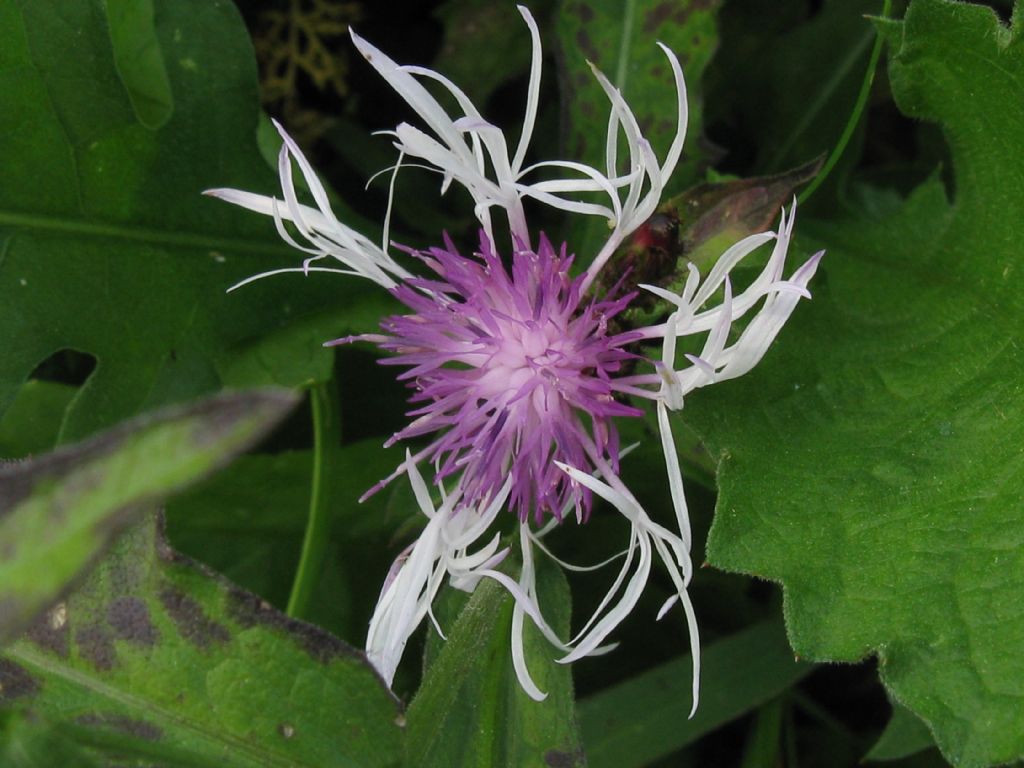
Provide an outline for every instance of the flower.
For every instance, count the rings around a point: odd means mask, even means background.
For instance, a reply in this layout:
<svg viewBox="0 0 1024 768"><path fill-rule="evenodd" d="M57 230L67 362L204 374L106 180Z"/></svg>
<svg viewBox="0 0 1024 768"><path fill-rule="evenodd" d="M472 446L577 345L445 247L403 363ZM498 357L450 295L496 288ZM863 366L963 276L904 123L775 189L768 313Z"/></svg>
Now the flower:
<svg viewBox="0 0 1024 768"><path fill-rule="evenodd" d="M398 152L380 246L336 219L323 186L303 154L283 129L279 166L283 200L231 189L210 190L208 194L272 217L282 239L310 256L299 266L256 275L240 284L282 272L331 272L368 278L393 294L409 311L383 320L382 332L338 339L327 344L370 342L393 355L383 362L406 369L398 377L412 387L413 420L387 443L426 437L429 441L368 493L405 474L427 524L417 540L397 558L385 582L367 633L367 655L390 685L409 637L431 612L432 601L446 578L456 588L472 590L483 577L499 582L515 597L511 644L513 665L523 689L536 700L544 697L527 670L522 637L527 616L570 661L607 651L606 638L637 604L657 556L676 588L657 618L679 601L687 619L694 665L693 708L697 706L700 656L696 619L686 590L692 577L691 538L683 484L669 416L694 389L744 374L760 360L806 290L822 254L817 254L785 280L783 274L796 211L784 212L778 231L750 235L728 249L704 278L692 264L682 293L641 285L675 308L664 322L628 331L610 331L609 321L624 310L636 293L593 297L589 290L615 250L656 211L664 185L681 155L687 122L686 86L677 57L659 42L673 73L677 100L677 131L663 160L659 161L622 96L597 69L593 72L611 104L604 170L562 159L524 165L537 114L541 74L539 30L529 11L519 7L532 39L532 60L523 127L513 153L500 129L486 121L457 85L430 69L399 65L352 31L355 47L415 112L430 131L403 122L389 133ZM570 515L585 523L595 495L612 505L630 524L630 536L618 574L595 612L573 639L564 641L547 625L536 596L534 549L550 554L542 537ZM445 234L442 246L421 250L400 248L422 265L422 274L409 272L389 252L390 207L397 173L409 158L442 175L442 193L455 181L469 191L480 226L479 250L466 257ZM677 528L674 532L653 520L619 477L620 449L615 419L643 415L632 402L654 402ZM572 256L527 226L524 201L608 220L609 237L581 275L571 276ZM491 529L504 508L517 514L522 566L517 580L496 568L511 551ZM775 246L759 276L736 296L728 274L744 258L768 242ZM511 237L508 267L499 254L492 215L504 215ZM430 80L454 99L460 114L451 117L422 84ZM705 335L702 353L675 360L680 338ZM298 203L292 172L296 163L317 207ZM430 463L439 506L418 468ZM730 344L732 325L749 313L753 316ZM661 359L646 359L643 349L660 341ZM623 138L629 157L617 157ZM633 372L627 361L651 367Z"/></svg>

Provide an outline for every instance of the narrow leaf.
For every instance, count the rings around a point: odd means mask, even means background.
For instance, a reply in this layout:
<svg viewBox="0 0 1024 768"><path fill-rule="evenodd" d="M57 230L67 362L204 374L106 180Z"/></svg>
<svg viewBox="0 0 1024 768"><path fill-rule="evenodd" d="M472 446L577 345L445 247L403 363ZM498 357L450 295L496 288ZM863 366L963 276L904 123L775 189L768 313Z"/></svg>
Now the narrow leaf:
<svg viewBox="0 0 1024 768"><path fill-rule="evenodd" d="M169 494L205 476L254 443L295 404L295 396L281 389L222 395L137 418L89 440L39 457L0 467L0 642L13 638L81 578L120 532Z"/></svg>
<svg viewBox="0 0 1024 768"><path fill-rule="evenodd" d="M583 765L583 756L575 726L570 668L553 662L557 652L527 618L525 622L525 654L528 667L538 687L549 695L540 703L529 698L521 688L513 670L510 647L513 601L504 588L488 579L480 584L452 627L446 628L448 639L429 666L420 689L409 708L406 766L421 768L479 765L555 765L567 768ZM546 617L557 632L567 634L570 610L569 588L560 570L548 562L539 562L537 577L541 604L545 606Z"/></svg>
<svg viewBox="0 0 1024 768"><path fill-rule="evenodd" d="M780 621L764 622L710 645L702 653L702 679L707 682L701 692L701 704L695 716L689 720L691 660L686 656L659 666L580 702L579 717L590 768L637 768L676 751L723 724L766 702L796 683L813 669L812 665L795 661Z"/></svg>

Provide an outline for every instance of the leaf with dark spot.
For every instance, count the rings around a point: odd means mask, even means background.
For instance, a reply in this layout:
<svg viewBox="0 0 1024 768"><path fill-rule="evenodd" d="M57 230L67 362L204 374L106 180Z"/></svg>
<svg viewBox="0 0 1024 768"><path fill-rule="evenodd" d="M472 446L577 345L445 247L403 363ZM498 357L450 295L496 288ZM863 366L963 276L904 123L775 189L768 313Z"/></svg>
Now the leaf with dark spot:
<svg viewBox="0 0 1024 768"><path fill-rule="evenodd" d="M158 639L158 634L150 619L149 610L144 601L134 596L128 595L114 599L107 608L107 621L113 629L118 638L131 641L144 646L152 646Z"/></svg>
<svg viewBox="0 0 1024 768"><path fill-rule="evenodd" d="M21 697L34 695L38 689L38 684L28 672L22 667L8 659L0 658L0 702L10 702Z"/></svg>
<svg viewBox="0 0 1024 768"><path fill-rule="evenodd" d="M83 577L119 533L165 497L203 478L254 443L294 405L296 396L282 389L217 395L185 406L177 406L134 419L91 439L17 464L0 466L0 643L17 635ZM155 641L154 631L136 603L114 606L108 618L114 631L145 644ZM36 630L37 641L51 645L59 639L44 627ZM84 645L96 649L97 664L111 663L110 655L91 642ZM111 577L130 581L128 569ZM93 634L107 631L98 626Z"/></svg>
<svg viewBox="0 0 1024 768"><path fill-rule="evenodd" d="M225 295L227 287L257 272L298 263L295 253L275 236L273 222L202 197L201 190L222 185L272 194L278 181L261 156L256 137L260 106L252 43L235 3L206 0L122 0L103 2L31 0L2 4L5 72L16 72L17 86L2 89L3 114L11 117L0 146L4 182L0 187L0 325L6 338L0 361L0 415L6 410L33 369L56 352L69 349L97 360L96 369L67 405L60 426L60 441L78 440L149 409L194 398L226 387L292 386L329 377L333 352L319 345L344 329L367 331L392 303L386 291L368 291L357 281L304 280L299 275ZM340 202L334 208L349 222Z"/></svg>
<svg viewBox="0 0 1024 768"><path fill-rule="evenodd" d="M718 44L716 13L721 0L642 0L624 5L616 0L562 0L554 16L560 55L563 115L563 141L568 159L585 162L604 170L609 101L588 67L590 62L600 69L622 93L659 158L664 157L676 132L676 95L671 69L657 42L663 42L678 56L687 82L689 115L688 134L680 164L667 184L667 194L678 192L697 181L713 157L703 136L701 78ZM589 263L607 236L607 222L599 217L579 217L575 231L571 232L569 246L583 264Z"/></svg>
<svg viewBox="0 0 1024 768"><path fill-rule="evenodd" d="M169 587L159 591L159 598L167 613L174 622L181 637L200 649L206 649L211 645L217 643L226 643L231 637L224 626L208 618L199 604L178 590Z"/></svg>
<svg viewBox="0 0 1024 768"><path fill-rule="evenodd" d="M400 706L361 653L321 630L291 619L211 571L170 549L163 537L162 521L153 516L120 537L108 556L62 605L40 618L26 638L11 645L0 658L0 697L45 718L64 734L102 756L132 757L146 764L201 766L212 768L354 765L369 767L395 765L401 751Z"/></svg>
<svg viewBox="0 0 1024 768"><path fill-rule="evenodd" d="M90 624L77 629L74 638L80 658L92 665L98 671L108 671L114 668L117 660L112 634L103 626L96 624Z"/></svg>
<svg viewBox="0 0 1024 768"><path fill-rule="evenodd" d="M150 741L159 741L163 736L162 729L146 721L125 717L121 715L113 715L107 716L95 713L91 713L79 717L74 721L81 725L96 727L104 727L124 733L134 737Z"/></svg>

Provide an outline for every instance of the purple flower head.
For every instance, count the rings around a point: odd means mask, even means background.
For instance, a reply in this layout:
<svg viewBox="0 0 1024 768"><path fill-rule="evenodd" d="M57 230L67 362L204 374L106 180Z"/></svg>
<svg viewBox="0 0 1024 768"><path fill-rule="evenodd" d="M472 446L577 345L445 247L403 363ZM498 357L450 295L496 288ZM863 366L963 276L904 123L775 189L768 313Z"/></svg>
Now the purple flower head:
<svg viewBox="0 0 1024 768"><path fill-rule="evenodd" d="M548 514L560 519L565 509L575 509L577 520L586 520L591 506L591 491L570 478L555 462L595 471L595 455L618 472L619 461L618 438L613 416L643 416L643 411L616 400L615 378L624 361L636 355L623 349L640 338L638 333L608 333L608 321L623 310L635 293L603 301L582 296L583 277L570 277L572 258L541 235L537 251L522 246L512 253L511 270L507 270L485 234L481 233L479 251L469 258L462 256L447 236L446 247L413 252L436 277L410 279L391 291L413 314L388 317L381 324L387 335L355 337L373 341L393 355L382 363L409 368L397 377L413 387L414 420L388 443L431 434L434 441L412 459L437 465L436 483L462 474L463 504L474 508L498 494L507 477L512 477L509 505L523 521L530 517L540 526Z"/></svg>
<svg viewBox="0 0 1024 768"><path fill-rule="evenodd" d="M625 333L609 332L609 321L624 310L634 295L591 296L593 282L625 239L655 213L666 182L681 156L687 125L686 87L677 57L662 45L677 92L676 133L662 161L657 158L620 92L595 68L593 72L610 106L604 168L558 159L524 165L539 106L542 55L538 27L528 10L519 7L532 39L532 62L523 125L513 152L500 129L486 121L464 92L441 74L421 67L400 65L353 32L353 42L369 63L414 110L427 130L403 122L389 133L398 152L390 190L408 159L440 175L442 193L455 181L469 192L481 230L478 252L465 257L446 235L443 247L407 251L423 266L422 274L412 274L389 254L390 199L379 244L336 219L322 183L294 141L278 126L283 142L279 160L282 199L231 189L210 190L208 194L272 217L281 238L308 255L302 265L257 275L242 283L283 272L332 273L366 278L393 294L410 312L383 319L382 332L341 339L328 344L367 341L380 345L413 391L411 422L388 441L427 442L371 491L404 474L426 523L418 539L399 554L384 582L366 637L367 656L390 685L410 635L423 623L443 582L470 592L484 577L501 583L514 598L510 655L521 687L535 700L545 698L527 669L522 630L527 617L562 654L561 664L608 651L605 639L635 607L656 562L676 589L657 617L679 604L686 617L693 663L693 711L697 707L700 657L696 618L686 590L693 575L688 513L670 417L692 390L745 374L760 360L806 291L822 254L783 277L796 211L783 212L778 231L754 234L729 247L705 276L692 265L681 293L641 284L673 309L666 321ZM551 554L542 538L573 511L578 522L586 521L596 496L620 514L629 531L618 572L600 605L572 639L561 639L544 620L535 585L534 550ZM655 408L676 530L654 521L619 476L620 450L615 418L639 416L644 402ZM577 278L570 275L572 257L529 229L524 201L608 222L608 237ZM495 567L512 551L493 529L502 510L517 514L521 566L518 580ZM772 251L760 274L738 294L734 292L729 272L748 255L772 242ZM493 214L505 217L511 237L506 263L494 247ZM316 207L298 202L292 166L297 164ZM677 355L678 341L687 337L703 338L700 354ZM457 108L451 116L421 81L445 91ZM433 465L433 483L428 486L418 466Z"/></svg>

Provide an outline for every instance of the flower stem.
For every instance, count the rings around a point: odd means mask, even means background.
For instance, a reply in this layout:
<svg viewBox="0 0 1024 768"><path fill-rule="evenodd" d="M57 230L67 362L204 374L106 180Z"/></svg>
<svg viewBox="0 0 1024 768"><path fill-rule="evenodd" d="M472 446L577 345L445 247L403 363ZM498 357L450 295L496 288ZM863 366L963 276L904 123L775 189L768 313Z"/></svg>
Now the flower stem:
<svg viewBox="0 0 1024 768"><path fill-rule="evenodd" d="M835 147L822 168L812 182L798 197L798 204L803 204L824 181L838 162L851 138L867 103L882 48L883 38L881 32L876 31L876 38L870 56L869 61L857 100L842 133ZM884 0L881 18L887 20L891 11L891 0Z"/></svg>
<svg viewBox="0 0 1024 768"><path fill-rule="evenodd" d="M314 436L313 461L309 512L301 554L286 611L290 617L300 618L306 615L315 587L321 575L330 535L330 496L327 472L340 440L340 405L335 381L331 378L324 382L317 382L310 388L310 395Z"/></svg>

